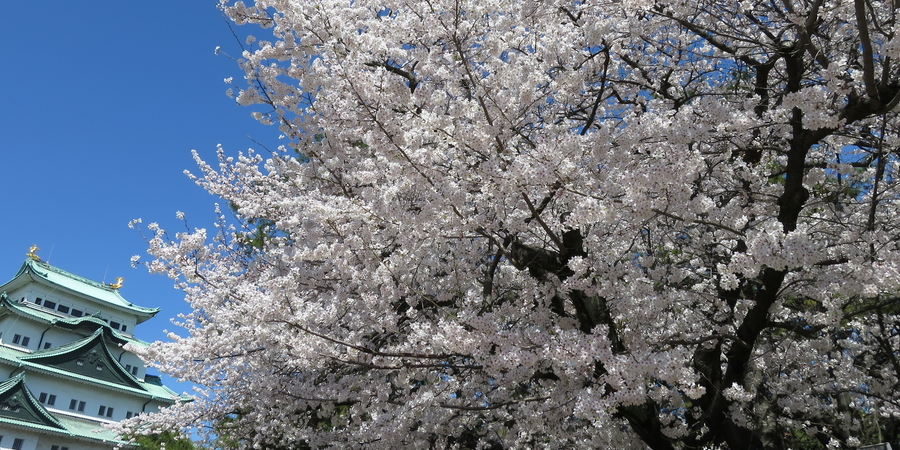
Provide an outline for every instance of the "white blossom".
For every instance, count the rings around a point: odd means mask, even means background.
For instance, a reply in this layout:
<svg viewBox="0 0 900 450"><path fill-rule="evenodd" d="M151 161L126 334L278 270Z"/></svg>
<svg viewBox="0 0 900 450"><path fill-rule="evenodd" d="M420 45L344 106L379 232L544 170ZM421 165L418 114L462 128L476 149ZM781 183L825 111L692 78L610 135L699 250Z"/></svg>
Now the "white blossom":
<svg viewBox="0 0 900 450"><path fill-rule="evenodd" d="M900 275L897 157L900 129L893 109L898 95L893 3L872 0L859 18L855 2L776 3L755 1L652 2L460 1L403 2L262 0L221 4L236 24L258 24L273 34L241 54L246 85L235 86L237 104L262 106L251 114L287 141L276 151L233 153L219 147L214 162L193 153L199 169L189 177L229 206L213 226L170 235L152 223L147 268L173 278L195 312L178 319L185 336L137 350L166 374L209 387L193 401L142 418L146 430L190 428L245 448L760 448L826 442L838 447L873 441L873 429L900 437L900 383L897 371Z"/></svg>

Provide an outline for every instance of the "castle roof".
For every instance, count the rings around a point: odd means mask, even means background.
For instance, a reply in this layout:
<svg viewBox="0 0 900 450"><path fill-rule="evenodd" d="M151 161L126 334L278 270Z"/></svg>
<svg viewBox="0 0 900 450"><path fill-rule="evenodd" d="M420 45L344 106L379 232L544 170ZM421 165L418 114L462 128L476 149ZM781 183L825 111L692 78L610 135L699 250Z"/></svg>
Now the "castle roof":
<svg viewBox="0 0 900 450"><path fill-rule="evenodd" d="M102 428L103 422L80 417L64 415L57 417L53 415L40 403L33 396L25 383L25 372L19 372L0 384L0 422L3 426L39 432L45 434L68 437L91 442L99 441L120 444L124 443L110 430Z"/></svg>
<svg viewBox="0 0 900 450"><path fill-rule="evenodd" d="M119 332L114 329L104 320L92 316L68 317L45 309L28 302L12 301L5 292L0 294L0 317L5 313L13 314L39 322L72 330L81 328L91 332L102 329L107 338L116 344L123 345L127 343L143 347L150 345L147 342Z"/></svg>
<svg viewBox="0 0 900 450"><path fill-rule="evenodd" d="M149 308L136 305L128 301L119 293L119 289L114 285L103 284L74 274L39 260L27 258L11 281L0 286L0 291L11 291L32 282L65 292L82 299L120 311L135 315L138 323L148 320L159 312L159 308Z"/></svg>

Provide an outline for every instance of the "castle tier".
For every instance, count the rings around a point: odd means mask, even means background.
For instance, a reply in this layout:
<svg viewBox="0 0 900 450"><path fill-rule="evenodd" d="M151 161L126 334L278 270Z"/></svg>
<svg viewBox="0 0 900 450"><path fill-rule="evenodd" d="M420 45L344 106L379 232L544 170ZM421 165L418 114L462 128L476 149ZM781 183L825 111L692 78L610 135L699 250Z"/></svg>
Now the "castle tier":
<svg viewBox="0 0 900 450"><path fill-rule="evenodd" d="M136 306L119 295L120 283L108 285L84 278L44 263L32 252L12 280L0 286L0 379L7 378L0 385L0 447L22 450L78 450L109 449L123 443L120 438L102 426L146 412L154 412L177 401L180 397L162 384L159 377L147 374L143 362L133 353L124 349L125 343L143 347L148 344L133 337L136 326L157 314L159 309Z"/></svg>

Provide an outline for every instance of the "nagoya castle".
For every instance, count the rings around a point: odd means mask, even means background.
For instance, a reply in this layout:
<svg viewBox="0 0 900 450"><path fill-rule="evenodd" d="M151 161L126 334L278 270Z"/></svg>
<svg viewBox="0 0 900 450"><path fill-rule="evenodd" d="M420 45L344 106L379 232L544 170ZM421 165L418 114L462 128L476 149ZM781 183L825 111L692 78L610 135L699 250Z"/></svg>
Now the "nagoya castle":
<svg viewBox="0 0 900 450"><path fill-rule="evenodd" d="M36 254L37 247L32 247L27 258L13 278L0 286L0 448L22 450L79 450L108 449L125 443L118 436L102 427L145 412L154 412L175 402L180 397L162 384L158 376L147 374L143 362L133 353L124 349L125 343L143 347L148 344L133 337L135 328L158 313L159 309L134 305L120 295L121 279L112 284L104 284L84 278L43 262Z"/></svg>

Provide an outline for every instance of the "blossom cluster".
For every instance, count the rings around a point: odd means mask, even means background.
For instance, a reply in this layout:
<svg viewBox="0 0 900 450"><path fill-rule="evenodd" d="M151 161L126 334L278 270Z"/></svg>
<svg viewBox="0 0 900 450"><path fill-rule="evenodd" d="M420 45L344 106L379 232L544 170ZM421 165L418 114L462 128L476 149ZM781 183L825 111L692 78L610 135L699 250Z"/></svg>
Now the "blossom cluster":
<svg viewBox="0 0 900 450"><path fill-rule="evenodd" d="M221 147L213 164L199 158L195 182L231 206L236 225L223 217L213 232L197 228L171 237L153 223L148 267L175 279L195 312L180 320L188 336L140 350L165 373L209 388L202 397L148 418L151 425L206 428L210 437L244 448L746 448L802 446L813 440L845 447L868 443L873 426L887 434L899 430L900 266L896 146L900 138L895 107L900 95L891 27L897 13L888 1L873 0L860 10L847 1L825 0L789 7L764 1L622 2L509 0L405 2L260 0L252 4L223 2L224 11L236 22L269 28L274 41L248 39L241 63L248 82L234 95L292 143L266 159L253 151L230 156Z"/></svg>

